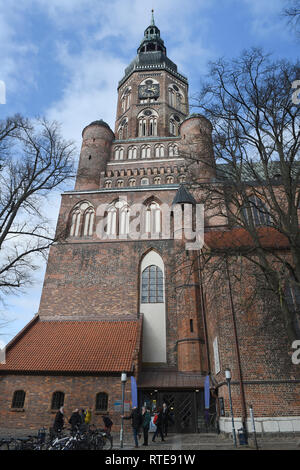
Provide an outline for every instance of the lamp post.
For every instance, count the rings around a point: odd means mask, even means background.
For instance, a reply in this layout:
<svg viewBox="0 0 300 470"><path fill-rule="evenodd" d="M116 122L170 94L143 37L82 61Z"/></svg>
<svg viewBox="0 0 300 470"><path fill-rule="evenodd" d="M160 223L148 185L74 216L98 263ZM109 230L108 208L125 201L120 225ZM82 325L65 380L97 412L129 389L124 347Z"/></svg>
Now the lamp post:
<svg viewBox="0 0 300 470"><path fill-rule="evenodd" d="M125 387L127 379L127 375L126 373L122 373L121 376L122 394L122 412L121 417L122 415L121 422L120 441L120 447L123 448L123 436L124 432L123 425L124 407L125 391Z"/></svg>
<svg viewBox="0 0 300 470"><path fill-rule="evenodd" d="M231 415L232 421L232 432L233 436L234 446L237 447L237 443L235 430L234 421L233 411L231 393L231 373L230 369L227 368L225 371L225 375L228 387L229 398Z"/></svg>

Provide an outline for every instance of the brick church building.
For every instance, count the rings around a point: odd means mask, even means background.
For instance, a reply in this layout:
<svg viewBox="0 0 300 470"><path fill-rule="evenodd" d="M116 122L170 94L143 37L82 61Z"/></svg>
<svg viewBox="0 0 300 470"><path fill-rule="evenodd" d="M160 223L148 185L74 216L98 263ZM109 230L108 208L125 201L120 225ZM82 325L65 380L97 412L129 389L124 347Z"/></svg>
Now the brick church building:
<svg viewBox="0 0 300 470"><path fill-rule="evenodd" d="M116 431L120 425L121 373L127 372L125 401L131 401L130 375L136 378L140 406L145 403L153 408L166 401L172 409L174 420L170 432L204 432L208 430L205 420L205 379L210 376L210 417L216 413L221 431L231 432L231 422L225 368L231 368L233 409L238 428L245 420L250 430L249 405L253 405L258 432L300 431L300 413L299 366L293 365L286 351L288 341L281 323L268 323L269 310L233 311L228 281L224 281L217 290L207 281L197 249L186 250L184 238L176 237L171 213L171 232L166 234L162 229L163 207L173 208L184 204L193 207L201 200L201 184L218 179L212 145L212 126L204 116L189 114L188 81L167 56L165 44L152 16L151 25L146 29L135 59L130 63L118 85L118 101L114 131L101 119L86 126L82 133L82 145L75 188L63 193L57 227L58 241L51 246L38 315L7 345L5 364L0 365L0 424L11 429L49 427L58 408L63 404L67 415L75 408L91 407L94 424L102 425L102 415L109 411ZM205 247L243 239L239 230L230 230L220 217L205 218ZM191 152L206 153L206 160L187 165L186 155ZM286 250L285 239L276 240L276 249ZM198 183L195 189L188 184L191 173ZM131 237L132 221L139 220L134 226L137 233ZM248 287L245 277L245 293Z"/></svg>

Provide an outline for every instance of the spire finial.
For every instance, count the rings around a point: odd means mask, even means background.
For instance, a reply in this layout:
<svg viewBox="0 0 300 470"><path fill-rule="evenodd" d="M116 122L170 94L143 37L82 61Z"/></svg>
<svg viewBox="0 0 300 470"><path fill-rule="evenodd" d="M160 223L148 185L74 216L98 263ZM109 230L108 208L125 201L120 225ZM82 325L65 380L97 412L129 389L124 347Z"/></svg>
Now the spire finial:
<svg viewBox="0 0 300 470"><path fill-rule="evenodd" d="M155 26L154 15L154 9L152 9L151 12L152 13L151 18L151 26Z"/></svg>

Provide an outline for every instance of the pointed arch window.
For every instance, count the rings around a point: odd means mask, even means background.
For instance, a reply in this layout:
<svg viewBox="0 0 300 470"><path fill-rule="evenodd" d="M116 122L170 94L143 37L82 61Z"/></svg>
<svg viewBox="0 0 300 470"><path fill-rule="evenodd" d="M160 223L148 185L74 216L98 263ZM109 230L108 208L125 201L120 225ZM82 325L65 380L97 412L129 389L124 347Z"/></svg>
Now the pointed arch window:
<svg viewBox="0 0 300 470"><path fill-rule="evenodd" d="M86 236L91 236L93 235L94 221L95 213L94 208L91 207L87 209L84 214L84 220L83 235Z"/></svg>
<svg viewBox="0 0 300 470"><path fill-rule="evenodd" d="M154 177L153 182L154 180L154 184L161 184L161 178L159 176L155 176L157 177Z"/></svg>
<svg viewBox="0 0 300 470"><path fill-rule="evenodd" d="M174 183L174 179L173 176L167 176L166 180L167 184L173 184Z"/></svg>
<svg viewBox="0 0 300 470"><path fill-rule="evenodd" d="M155 201L151 201L148 205L146 209L145 226L145 232L149 233L153 233L157 234L161 232L161 212L159 204Z"/></svg>
<svg viewBox="0 0 300 470"><path fill-rule="evenodd" d="M106 180L105 183L105 188L111 188L112 186L112 181L110 180Z"/></svg>
<svg viewBox="0 0 300 470"><path fill-rule="evenodd" d="M138 122L139 136L143 137L146 136L156 136L157 134L157 128L158 114L155 110L149 109L144 109L138 116Z"/></svg>
<svg viewBox="0 0 300 470"><path fill-rule="evenodd" d="M109 235L125 235L129 233L130 211L128 204L124 201L118 200L109 207L107 211L107 218L106 233Z"/></svg>
<svg viewBox="0 0 300 470"><path fill-rule="evenodd" d="M119 146L118 145L115 149L114 156L116 161L117 160L123 160L124 156L124 148Z"/></svg>
<svg viewBox="0 0 300 470"><path fill-rule="evenodd" d="M131 102L131 87L127 87L121 97L121 104L122 112L124 112L128 110L130 106Z"/></svg>
<svg viewBox="0 0 300 470"><path fill-rule="evenodd" d="M64 393L60 391L55 391L52 396L51 407L52 410L57 410L64 405L64 401L65 395Z"/></svg>
<svg viewBox="0 0 300 470"><path fill-rule="evenodd" d="M155 151L155 157L159 158L164 157L164 145L160 144L158 144L157 146L156 144Z"/></svg>
<svg viewBox="0 0 300 470"><path fill-rule="evenodd" d="M128 149L128 159L136 159L137 157L137 147L133 146L130 146Z"/></svg>
<svg viewBox="0 0 300 470"><path fill-rule="evenodd" d="M70 237L90 236L94 235L93 234L94 226L95 212L94 208L89 202L85 201L84 202L78 203L73 210L71 214L71 218Z"/></svg>
<svg viewBox="0 0 300 470"><path fill-rule="evenodd" d="M96 394L96 397L95 410L99 412L100 411L105 412L103 411L107 411L108 405L108 394L104 392L100 392Z"/></svg>
<svg viewBox="0 0 300 470"><path fill-rule="evenodd" d="M164 294L163 296L164 287L163 272L159 267L155 265L151 265L144 269L142 273L141 303L164 303Z"/></svg>
<svg viewBox="0 0 300 470"><path fill-rule="evenodd" d="M244 220L248 226L252 222L255 226L270 225L271 221L270 220L270 214L262 200L255 195L248 198L248 203L242 207L242 212Z"/></svg>
<svg viewBox="0 0 300 470"><path fill-rule="evenodd" d="M128 118L124 118L121 123L118 129L118 136L119 140L126 139L128 138Z"/></svg>
<svg viewBox="0 0 300 470"><path fill-rule="evenodd" d="M169 156L177 156L178 154L178 145L176 144L170 144L168 148L169 152Z"/></svg>
<svg viewBox="0 0 300 470"><path fill-rule="evenodd" d="M11 407L14 408L24 408L25 399L25 395L26 395L24 390L16 390L13 395L12 403Z"/></svg>
<svg viewBox="0 0 300 470"><path fill-rule="evenodd" d="M150 158L151 156L151 149L150 145L143 145L141 148L141 157L142 159L146 158Z"/></svg>
<svg viewBox="0 0 300 470"><path fill-rule="evenodd" d="M181 121L180 117L176 114L175 114L170 117L169 125L170 129L170 134L174 136L178 136L179 134L179 128Z"/></svg>
<svg viewBox="0 0 300 470"><path fill-rule="evenodd" d="M132 179L130 179L128 183L129 183L129 187L133 187L136 186L136 181L133 177Z"/></svg>

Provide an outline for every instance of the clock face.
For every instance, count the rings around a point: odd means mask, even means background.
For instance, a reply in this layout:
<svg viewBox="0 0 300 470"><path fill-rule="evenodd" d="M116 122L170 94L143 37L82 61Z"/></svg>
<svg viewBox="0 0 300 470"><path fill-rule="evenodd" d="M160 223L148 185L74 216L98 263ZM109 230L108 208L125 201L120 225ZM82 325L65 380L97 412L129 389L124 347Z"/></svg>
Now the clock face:
<svg viewBox="0 0 300 470"><path fill-rule="evenodd" d="M147 81L144 85L140 85L138 88L139 99L140 98L158 98L160 93L159 84L153 84L152 81L148 80Z"/></svg>

